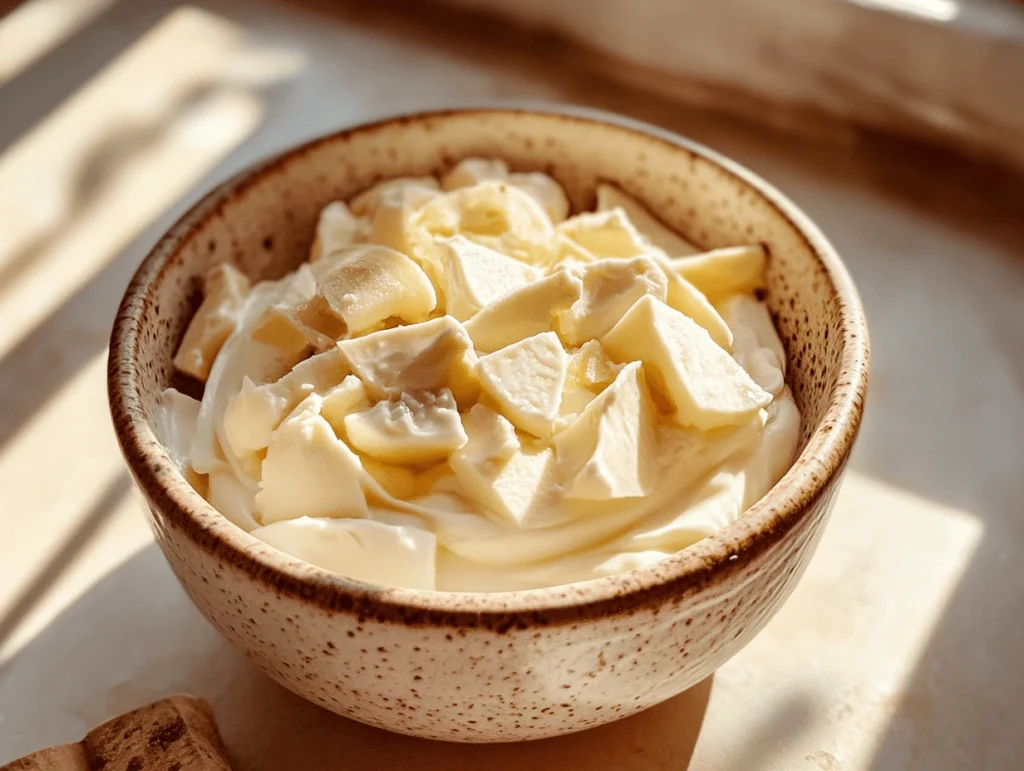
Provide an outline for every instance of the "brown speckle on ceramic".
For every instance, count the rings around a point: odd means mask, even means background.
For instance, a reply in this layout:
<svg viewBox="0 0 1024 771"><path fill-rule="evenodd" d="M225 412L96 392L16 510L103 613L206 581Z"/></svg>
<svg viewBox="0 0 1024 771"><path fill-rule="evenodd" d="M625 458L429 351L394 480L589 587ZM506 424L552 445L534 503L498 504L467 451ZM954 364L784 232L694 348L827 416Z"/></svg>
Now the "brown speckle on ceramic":
<svg viewBox="0 0 1024 771"><path fill-rule="evenodd" d="M407 116L349 130L311 142L241 174L213 191L179 221L146 258L129 287L115 322L109 362L109 393L115 428L128 463L144 494L158 543L192 599L214 624L273 679L319 705L369 724L419 736L460 741L501 741L546 737L594 726L646 709L699 682L751 640L792 592L821 535L860 422L868 368L867 334L859 300L844 267L826 240L798 209L765 183L727 159L658 129L599 114L490 109ZM186 483L154 436L148 413L161 389L171 381L171 358L194 307L198 279L212 265L228 259L254 279L277 277L296 267L308 252L319 210L331 200L350 196L382 178L436 173L467 156L503 157L517 170L545 169L562 183L577 211L591 204L598 179L613 181L646 203L667 223L706 249L759 240L770 248L767 300L787 350L789 382L802 413L801 451L796 463L772 491L736 522L669 559L638 571L567 586L510 593L444 593L382 588L342 578L284 555L230 524Z"/></svg>

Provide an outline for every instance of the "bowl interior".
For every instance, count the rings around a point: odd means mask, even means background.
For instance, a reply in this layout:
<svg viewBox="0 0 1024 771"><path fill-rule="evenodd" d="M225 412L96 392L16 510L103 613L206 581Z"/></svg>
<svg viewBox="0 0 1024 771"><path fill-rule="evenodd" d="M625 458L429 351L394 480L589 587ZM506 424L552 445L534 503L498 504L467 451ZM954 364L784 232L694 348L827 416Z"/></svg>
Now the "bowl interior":
<svg viewBox="0 0 1024 771"><path fill-rule="evenodd" d="M130 287L114 333L114 347L130 351L111 367L111 385L116 423L119 398L125 404L135 431L145 432L150 406L172 379L172 356L198 300L201 277L211 265L229 260L253 279L275 278L295 268L308 254L319 210L330 201L348 197L385 178L438 173L465 156L501 157L516 170L548 172L564 186L576 211L593 207L596 183L611 180L642 201L666 223L704 249L761 241L770 248L767 300L788 354L788 381L802 413L801 454L795 466L769 495L736 523L682 553L676 563L644 569L632 584L650 583L707 565L707 560L738 551L753 535L785 526L814 495L813 488L841 467L857 427L867 368L866 332L856 294L842 265L820 233L796 208L755 176L716 154L654 129L624 121L536 111L484 110L429 114L385 121L332 135L290 151L223 184L188 213L152 251ZM153 443L130 437L125 451L133 464L132 442L152 468L161 467L161 485L183 486ZM203 505L201 497L178 491L194 509ZM119 425L122 443L126 429Z"/></svg>

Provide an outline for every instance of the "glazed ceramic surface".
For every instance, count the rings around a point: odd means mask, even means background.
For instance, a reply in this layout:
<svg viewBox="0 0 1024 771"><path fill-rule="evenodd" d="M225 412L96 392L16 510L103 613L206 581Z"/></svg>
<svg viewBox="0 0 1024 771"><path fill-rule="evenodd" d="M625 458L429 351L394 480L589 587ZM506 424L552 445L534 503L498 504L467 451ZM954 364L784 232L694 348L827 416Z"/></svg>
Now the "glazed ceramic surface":
<svg viewBox="0 0 1024 771"><path fill-rule="evenodd" d="M315 703L364 723L429 738L483 742L547 737L598 725L650 707L701 681L753 638L791 593L821 536L859 425L867 379L868 341L859 299L841 262L823 236L791 203L752 173L704 148L649 126L590 112L487 109L426 114L383 121L316 140L243 173L210 193L157 244L130 283L114 327L109 364L110 405L122 450L145 497L158 543L193 601L224 635L275 680ZM617 182L690 240L707 249L761 240L771 248L767 299L788 353L788 380L802 413L801 452L793 467L772 491L734 524L672 557L642 570L573 585L510 593L445 593L383 588L345 579L282 554L230 524L187 484L153 435L149 409L172 377L171 356L199 299L200 279L210 266L229 260L254 279L276 278L306 258L320 208L392 176L435 174L466 156L502 157L516 170L545 170L563 184L576 210L591 208L598 180Z"/></svg>

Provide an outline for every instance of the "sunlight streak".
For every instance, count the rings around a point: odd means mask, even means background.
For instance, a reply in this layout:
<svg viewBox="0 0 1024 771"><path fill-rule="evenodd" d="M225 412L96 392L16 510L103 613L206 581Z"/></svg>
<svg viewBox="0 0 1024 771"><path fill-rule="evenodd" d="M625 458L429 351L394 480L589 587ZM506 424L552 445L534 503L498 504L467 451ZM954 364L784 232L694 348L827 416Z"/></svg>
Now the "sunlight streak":
<svg viewBox="0 0 1024 771"><path fill-rule="evenodd" d="M262 119L263 105L257 95L232 81L231 59L243 50L243 36L235 25L201 10L182 8L176 10L0 157L0 310L5 322L0 331L0 357L6 353L25 335L117 255L148 226L252 134Z"/></svg>
<svg viewBox="0 0 1024 771"><path fill-rule="evenodd" d="M867 768L895 715L913 721L914 695L906 692L920 659L985 535L983 522L973 514L943 505L853 471L848 473L823 541L793 596L759 637L716 675L712 701L717 709L741 713L752 692L780 698L797 691L805 694L806 704L788 736L772 737L780 760L797 752L836 763L835 768ZM730 736L701 736L703 746L730 747ZM714 767L729 766L737 760L731 757L717 757ZM765 769L783 768L767 756L760 759ZM823 734L834 738L833 747L820 746ZM770 687L776 678L788 681L787 688ZM761 705L758 711L770 714L772 705ZM772 634L774 627L790 630L783 634Z"/></svg>
<svg viewBox="0 0 1024 771"><path fill-rule="evenodd" d="M122 459L113 436L105 403L106 350L99 352L0 450L0 537L4 558L0 560L0 629L21 598L41 581L47 584L36 605L12 631L16 633L0 649L0 662L86 589L98 566L114 567L128 547L148 541L149 533L132 497L123 495L127 478ZM77 536L79 540L61 562L62 546Z"/></svg>
<svg viewBox="0 0 1024 771"><path fill-rule="evenodd" d="M866 7L934 21L947 22L956 18L960 13L960 2L956 0L853 0L856 4Z"/></svg>
<svg viewBox="0 0 1024 771"><path fill-rule="evenodd" d="M0 21L0 85L12 79L66 40L113 4L114 0L31 0L17 7Z"/></svg>

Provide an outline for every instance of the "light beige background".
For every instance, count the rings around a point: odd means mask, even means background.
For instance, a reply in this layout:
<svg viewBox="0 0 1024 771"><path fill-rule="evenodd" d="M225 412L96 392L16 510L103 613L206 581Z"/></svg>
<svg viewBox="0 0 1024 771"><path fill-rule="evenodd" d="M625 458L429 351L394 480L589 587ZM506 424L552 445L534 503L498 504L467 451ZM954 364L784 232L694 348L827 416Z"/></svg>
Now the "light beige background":
<svg viewBox="0 0 1024 771"><path fill-rule="evenodd" d="M424 768L545 769L570 762L581 768L826 771L1010 769L1024 752L1019 716L1024 708L1024 587L1019 570L1024 558L1024 244L1018 208L1024 185L1014 178L906 146L852 144L812 146L613 86L548 44L530 48L520 36L480 41L456 25L336 8L213 0L198 6L106 0L34 0L0 22L0 590L0 763L46 744L74 740L102 719L176 690L210 698L239 770ZM496 99L543 99L591 104L659 123L723 150L773 181L816 218L848 261L867 305L875 352L874 379L862 438L832 522L808 574L791 601L758 639L706 684L642 716L586 734L520 746L472 747L433 744L382 733L319 711L269 682L222 641L190 604L152 544L111 434L103 389L106 341L116 302L145 249L203 189L262 155L325 130L394 111Z"/></svg>

